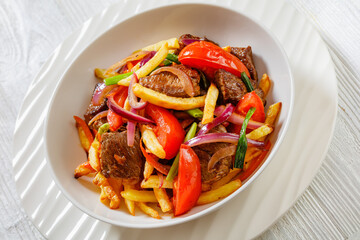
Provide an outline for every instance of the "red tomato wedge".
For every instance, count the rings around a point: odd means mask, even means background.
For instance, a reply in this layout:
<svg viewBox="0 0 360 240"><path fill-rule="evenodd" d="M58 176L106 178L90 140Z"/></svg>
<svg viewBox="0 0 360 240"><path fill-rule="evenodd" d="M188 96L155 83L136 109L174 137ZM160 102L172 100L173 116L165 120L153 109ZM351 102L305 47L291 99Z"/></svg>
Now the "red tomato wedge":
<svg viewBox="0 0 360 240"><path fill-rule="evenodd" d="M178 120L166 109L149 103L146 107L146 114L150 116L156 123L156 127L154 127L154 131L160 144L161 144L165 151L166 155L165 159L170 159L174 158L177 154L182 143L185 137L185 132Z"/></svg>
<svg viewBox="0 0 360 240"><path fill-rule="evenodd" d="M116 131L119 127L123 125L124 122L121 116L109 109L108 112L107 119L110 126L110 130L112 131ZM128 93L128 91L126 87L121 87L114 93L114 99L117 104L119 104L119 106L123 107L127 97Z"/></svg>
<svg viewBox="0 0 360 240"><path fill-rule="evenodd" d="M252 92L245 94L240 100L236 107L236 112L243 116L246 116L246 114L249 110L249 109L253 107L257 109L255 111L251 118L252 120L260 122L264 122L265 120L265 115L264 106L262 101L260 97L253 91Z"/></svg>
<svg viewBox="0 0 360 240"><path fill-rule="evenodd" d="M178 57L178 59L182 64L202 70L208 77L212 78L215 70L219 69L223 69L241 78L241 73L245 72L250 79L249 72L245 65L235 56L216 45L210 42L204 41L198 41L188 45L182 49Z"/></svg>
<svg viewBox="0 0 360 240"><path fill-rule="evenodd" d="M173 196L174 213L176 217L177 216L188 212L191 208L195 206L199 197L201 193L201 171L200 162L198 157L191 147L186 145L182 144L180 148L180 154L178 176L174 179Z"/></svg>

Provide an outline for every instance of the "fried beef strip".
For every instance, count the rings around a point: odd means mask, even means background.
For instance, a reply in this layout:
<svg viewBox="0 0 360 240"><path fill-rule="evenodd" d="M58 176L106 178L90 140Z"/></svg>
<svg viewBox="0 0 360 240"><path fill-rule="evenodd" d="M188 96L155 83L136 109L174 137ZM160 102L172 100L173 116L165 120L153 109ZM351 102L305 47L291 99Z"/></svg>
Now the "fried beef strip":
<svg viewBox="0 0 360 240"><path fill-rule="evenodd" d="M140 78L139 83L143 86L151 89L155 91L163 93L169 96L178 97L190 97L186 93L182 85L182 84L177 76L169 72L160 72L160 73ZM191 68L187 67L183 65L176 65L172 66L179 69L186 73L190 78L192 82L194 88L195 96L200 95L200 88L199 84L200 80L200 76L198 72Z"/></svg>
<svg viewBox="0 0 360 240"><path fill-rule="evenodd" d="M251 46L249 46L245 48L237 47L231 47L231 54L235 55L246 67L249 71L251 79L251 82L254 88L256 88L257 87L258 77L256 69L253 61L252 52Z"/></svg>
<svg viewBox="0 0 360 240"><path fill-rule="evenodd" d="M214 171L208 171L208 163L212 155L221 149L227 147L231 145L230 143L223 143L219 142L217 143L212 143L204 144L194 147L193 148L199 159L201 167L202 182L210 184L214 182L219 180L224 177L228 174L232 166L232 157L226 157L217 162L215 166ZM222 132L226 132L224 125L220 125L210 130L211 133Z"/></svg>
<svg viewBox="0 0 360 240"><path fill-rule="evenodd" d="M100 156L101 170L103 175L108 178L108 177L121 178L138 181L141 177L142 169L144 165L145 160L140 149L140 134L137 130L135 137L134 145L130 148L127 144L127 130L122 132L115 132L103 133L101 141L101 158Z"/></svg>

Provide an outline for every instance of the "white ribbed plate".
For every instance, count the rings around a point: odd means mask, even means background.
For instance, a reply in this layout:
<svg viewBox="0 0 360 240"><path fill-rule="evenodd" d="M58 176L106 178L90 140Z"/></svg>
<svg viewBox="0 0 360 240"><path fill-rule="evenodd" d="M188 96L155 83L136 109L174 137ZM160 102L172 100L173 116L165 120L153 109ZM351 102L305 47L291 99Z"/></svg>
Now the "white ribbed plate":
<svg viewBox="0 0 360 240"><path fill-rule="evenodd" d="M99 239L105 237L109 239L131 239L138 238L157 239L161 236L169 236L173 239L218 239L223 238L232 239L251 238L265 230L291 206L301 194L315 175L327 150L333 131L336 114L337 98L336 78L330 57L324 43L316 32L294 8L283 1L267 1L263 0L249 1L211 1L215 4L231 8L257 19L270 29L278 37L289 57L294 76L296 92L293 119L283 143L272 161L256 181L236 198L219 210L194 221L172 227L150 230L130 229L112 226L88 216L75 207L64 197L51 178L44 154L43 128L49 102L58 81L65 70L78 55L93 39L112 26L136 13L156 7L176 3L163 0L144 1L133 0L119 2L85 23L83 27L64 42L42 68L39 75L34 79L26 96L17 121L14 139L14 158L13 163L16 185L25 210L43 235L51 239Z"/></svg>

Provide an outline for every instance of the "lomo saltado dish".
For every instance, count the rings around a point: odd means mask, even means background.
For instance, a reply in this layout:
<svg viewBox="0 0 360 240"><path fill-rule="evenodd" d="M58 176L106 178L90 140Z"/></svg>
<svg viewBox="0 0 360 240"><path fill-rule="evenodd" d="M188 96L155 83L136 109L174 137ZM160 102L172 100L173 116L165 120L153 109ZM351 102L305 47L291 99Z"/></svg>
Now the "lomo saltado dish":
<svg viewBox="0 0 360 240"><path fill-rule="evenodd" d="M135 207L154 218L161 218L163 213L172 213L175 217L184 214L195 206L210 203L226 197L238 189L245 180L249 178L264 160L271 146L269 138L281 108L281 102L271 105L265 114L266 97L271 87L271 81L267 74L263 74L259 82L253 59L251 46L243 47L220 46L212 40L185 34L177 38L171 38L140 49L106 69L95 68L95 75L99 80L95 87L91 100L83 118L74 115L81 144L88 156L87 161L79 165L75 171L75 179L87 175L93 177L93 183L101 189L100 201L112 209L117 209L124 203L130 214L135 215Z"/></svg>

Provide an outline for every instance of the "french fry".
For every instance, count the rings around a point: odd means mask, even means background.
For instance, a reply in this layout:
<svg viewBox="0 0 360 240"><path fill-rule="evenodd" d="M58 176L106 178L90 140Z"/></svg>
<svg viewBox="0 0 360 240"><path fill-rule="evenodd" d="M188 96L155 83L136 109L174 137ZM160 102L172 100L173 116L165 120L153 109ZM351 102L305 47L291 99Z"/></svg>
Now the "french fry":
<svg viewBox="0 0 360 240"><path fill-rule="evenodd" d="M140 209L142 211L146 214L152 217L157 219L161 219L161 218L158 212L154 209L150 207L146 204L142 202L136 202L136 204Z"/></svg>
<svg viewBox="0 0 360 240"><path fill-rule="evenodd" d="M165 44L163 43L167 43L169 49L176 49L180 47L179 44L178 39L176 38L172 38L170 39L161 41L151 45L145 47L140 50L151 51L157 51Z"/></svg>
<svg viewBox="0 0 360 240"><path fill-rule="evenodd" d="M144 65L135 72L138 78L144 77L146 76L160 64L166 57L168 53L168 44L166 41L160 48L154 56ZM119 81L118 84L124 86L129 86L131 78L131 76Z"/></svg>
<svg viewBox="0 0 360 240"><path fill-rule="evenodd" d="M166 154L166 153L162 146L159 142L155 134L151 128L146 125L142 124L140 128L142 135L142 139L144 143L148 150L156 156L162 159L165 158Z"/></svg>
<svg viewBox="0 0 360 240"><path fill-rule="evenodd" d="M253 147L249 147L246 152L244 161L243 170L246 171L249 167L251 162L255 159L261 155L262 152L263 151Z"/></svg>
<svg viewBox="0 0 360 240"><path fill-rule="evenodd" d="M105 176L100 172L98 172L95 176L93 180L93 183L98 186L107 185L109 185L107 178L105 178Z"/></svg>
<svg viewBox="0 0 360 240"><path fill-rule="evenodd" d="M128 210L131 215L135 216L135 202L131 200L127 199L124 199L125 204ZM133 186L129 184L124 184L124 190L127 191L134 188L133 187Z"/></svg>
<svg viewBox="0 0 360 240"><path fill-rule="evenodd" d="M172 205L171 201L170 201L165 189L161 188L154 188L153 190L156 198L157 198L158 201L161 209L163 212L167 212L171 210L172 210Z"/></svg>
<svg viewBox="0 0 360 240"><path fill-rule="evenodd" d="M214 117L214 112L217 100L219 94L219 90L216 88L215 84L211 83L210 87L209 87L206 95L204 108L204 112L202 120L202 124L206 124L212 122Z"/></svg>
<svg viewBox="0 0 360 240"><path fill-rule="evenodd" d="M100 195L100 203L101 201L104 205L108 205L109 203L109 199L108 199L104 190L100 185L101 192Z"/></svg>
<svg viewBox="0 0 360 240"><path fill-rule="evenodd" d="M283 103L279 102L274 104L270 106L269 107L269 108L266 115L265 123L270 125L274 125L277 118L281 110L282 104Z"/></svg>
<svg viewBox="0 0 360 240"><path fill-rule="evenodd" d="M90 152L89 151L91 144L85 134L84 130L80 127L76 128L78 129L78 133L81 145L84 149L86 152Z"/></svg>
<svg viewBox="0 0 360 240"><path fill-rule="evenodd" d="M73 116L73 117L76 122L76 126L78 130L78 132L82 147L88 152L91 145L94 140L92 133L87 124L83 119L77 116Z"/></svg>
<svg viewBox="0 0 360 240"><path fill-rule="evenodd" d="M153 191L141 191L133 189L129 189L121 192L121 195L123 198L138 202L153 202L157 203L157 200L155 196Z"/></svg>
<svg viewBox="0 0 360 240"><path fill-rule="evenodd" d="M127 97L124 103L124 108L125 110L130 111L131 107L129 103L128 99Z"/></svg>
<svg viewBox="0 0 360 240"><path fill-rule="evenodd" d="M201 96L188 98L183 98L167 96L168 95L153 90L142 86L139 84L135 84L133 87L133 91L136 96L141 97L142 100L145 101L149 102L155 105L170 109L179 110L188 110L196 108L203 107L205 103L205 96Z"/></svg>
<svg viewBox="0 0 360 240"><path fill-rule="evenodd" d="M159 188L160 186L160 180L158 175L152 175L146 180L144 179L141 183L141 188ZM168 188L172 189L173 187L173 182L171 181L166 180L164 176L162 187L160 188Z"/></svg>
<svg viewBox="0 0 360 240"><path fill-rule="evenodd" d="M117 73L110 73L106 74L106 69L95 68L94 72L95 76L101 79L103 79L108 78L114 76L119 74Z"/></svg>
<svg viewBox="0 0 360 240"><path fill-rule="evenodd" d="M209 190L211 191L201 193L201 194L197 202L197 205L201 205L213 202L226 197L232 193L236 190L241 186L241 181L238 179L236 179L214 190Z"/></svg>
<svg viewBox="0 0 360 240"><path fill-rule="evenodd" d="M272 132L273 130L273 128L266 124L252 131L245 136L249 139L256 140L258 140L265 136L266 136Z"/></svg>
<svg viewBox="0 0 360 240"><path fill-rule="evenodd" d="M101 186L102 190L104 191L106 196L110 201L109 205L111 209L115 209L119 208L120 204L120 200L119 196L115 193L114 189L109 185L105 186Z"/></svg>
<svg viewBox="0 0 360 240"><path fill-rule="evenodd" d="M95 139L92 143L89 150L88 159L89 163L94 170L98 172L100 171L100 166L99 151L98 151L100 143L99 143L97 139Z"/></svg>
<svg viewBox="0 0 360 240"><path fill-rule="evenodd" d="M119 196L115 191L114 189L110 184L107 178L99 172L98 172L93 180L93 183L101 188L101 190L100 201L105 204L109 201L105 200L107 199L110 201L109 206L111 209L115 209L119 208L120 204L120 200Z"/></svg>
<svg viewBox="0 0 360 240"><path fill-rule="evenodd" d="M117 195L120 196L120 192L121 192L123 188L122 179L120 178L110 178L112 177L106 179L108 180L110 186L112 187Z"/></svg>
<svg viewBox="0 0 360 240"><path fill-rule="evenodd" d="M268 75L267 74L263 74L263 75L259 83L259 88L263 91L264 95L264 99L266 97L268 93L271 86L271 81Z"/></svg>
<svg viewBox="0 0 360 240"><path fill-rule="evenodd" d="M153 173L154 167L146 161L145 160L144 171L144 179L143 181L146 180L144 181L148 180L152 173Z"/></svg>
<svg viewBox="0 0 360 240"><path fill-rule="evenodd" d="M128 61L140 60L148 54L148 52L144 51L140 51L142 52L135 53L130 56L127 57L114 64L107 69L106 70L104 75L106 76L109 75L116 75L117 71L123 66L127 64Z"/></svg>
<svg viewBox="0 0 360 240"><path fill-rule="evenodd" d="M266 114L265 124L272 125L273 127L279 114L281 110L282 105L281 101L270 106ZM268 135L259 139L259 141L265 141L265 140Z"/></svg>
<svg viewBox="0 0 360 240"><path fill-rule="evenodd" d="M74 176L75 178L79 178L79 177L87 175L91 173L95 172L95 171L91 166L88 161L86 162L85 162L81 164L75 169L75 173Z"/></svg>
<svg viewBox="0 0 360 240"><path fill-rule="evenodd" d="M240 173L241 169L232 169L227 175L218 181L213 183L211 187L212 190L217 189L222 186L226 184L231 181L234 177Z"/></svg>

